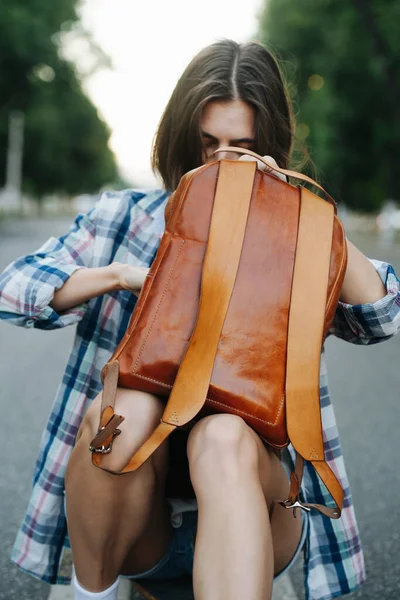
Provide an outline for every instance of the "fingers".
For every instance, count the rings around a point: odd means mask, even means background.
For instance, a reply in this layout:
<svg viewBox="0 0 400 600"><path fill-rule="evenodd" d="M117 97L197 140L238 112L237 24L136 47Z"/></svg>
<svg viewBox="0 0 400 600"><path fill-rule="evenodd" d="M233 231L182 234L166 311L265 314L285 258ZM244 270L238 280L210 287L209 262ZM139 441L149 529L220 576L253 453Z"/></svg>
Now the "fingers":
<svg viewBox="0 0 400 600"><path fill-rule="evenodd" d="M247 155L243 155L239 157L240 162L241 161L254 161L257 163L257 167L258 169L267 171L268 167L254 157Z"/></svg>
<svg viewBox="0 0 400 600"><path fill-rule="evenodd" d="M121 288L132 292L138 295L138 294L143 286L147 275L150 269L146 267L135 266L126 264L122 264L119 269L120 273L120 282Z"/></svg>
<svg viewBox="0 0 400 600"><path fill-rule="evenodd" d="M238 160L255 161L257 162L257 168L264 171L285 182L287 181L286 176L273 170L266 165L262 162L249 155L242 155ZM275 160L275 159L268 155L266 155L262 158L272 165L278 167L278 165Z"/></svg>

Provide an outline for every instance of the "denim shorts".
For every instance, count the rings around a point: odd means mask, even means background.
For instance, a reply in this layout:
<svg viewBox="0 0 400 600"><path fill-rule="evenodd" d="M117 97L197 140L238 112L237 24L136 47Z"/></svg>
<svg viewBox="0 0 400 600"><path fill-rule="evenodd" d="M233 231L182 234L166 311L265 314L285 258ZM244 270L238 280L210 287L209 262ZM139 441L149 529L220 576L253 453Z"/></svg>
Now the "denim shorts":
<svg viewBox="0 0 400 600"><path fill-rule="evenodd" d="M169 548L165 554L155 566L148 570L139 574L131 576L122 576L131 579L150 579L154 581L178 579L186 575L191 575L193 570L194 549L195 539L197 528L197 511L183 512L180 527L174 527L172 539Z"/></svg>
<svg viewBox="0 0 400 600"><path fill-rule="evenodd" d="M156 581L177 579L188 575L192 576L193 566L195 538L197 529L197 511L190 511L182 513L182 521L179 527L173 528L173 535L170 546L161 560L152 568L144 572L135 575L122 577L136 580L145 579ZM295 554L285 569L275 576L274 581L283 576L297 559L303 548L307 537L309 525L309 512L302 512L303 522L301 538Z"/></svg>

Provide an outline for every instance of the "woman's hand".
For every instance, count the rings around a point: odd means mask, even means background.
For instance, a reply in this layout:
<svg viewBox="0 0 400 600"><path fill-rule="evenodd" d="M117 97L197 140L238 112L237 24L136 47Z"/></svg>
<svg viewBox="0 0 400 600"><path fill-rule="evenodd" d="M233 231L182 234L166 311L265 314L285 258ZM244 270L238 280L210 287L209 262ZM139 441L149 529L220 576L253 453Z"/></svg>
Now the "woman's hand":
<svg viewBox="0 0 400 600"><path fill-rule="evenodd" d="M56 291L50 305L54 310L60 313L94 298L114 291L123 290L127 290L138 296L149 270L148 268L129 265L115 262L105 267L91 268L81 268L75 271L64 284L61 288Z"/></svg>
<svg viewBox="0 0 400 600"><path fill-rule="evenodd" d="M141 267L118 263L112 263L117 272L120 289L131 291L133 293L138 296L144 284L145 279L149 271L149 268Z"/></svg>
<svg viewBox="0 0 400 600"><path fill-rule="evenodd" d="M265 164L258 160L254 157L247 155L242 155L238 160L247 161L257 161L257 168L266 172L280 179L285 182L287 181L286 176L270 169ZM274 159L270 156L267 155L262 157L273 166L279 167Z"/></svg>

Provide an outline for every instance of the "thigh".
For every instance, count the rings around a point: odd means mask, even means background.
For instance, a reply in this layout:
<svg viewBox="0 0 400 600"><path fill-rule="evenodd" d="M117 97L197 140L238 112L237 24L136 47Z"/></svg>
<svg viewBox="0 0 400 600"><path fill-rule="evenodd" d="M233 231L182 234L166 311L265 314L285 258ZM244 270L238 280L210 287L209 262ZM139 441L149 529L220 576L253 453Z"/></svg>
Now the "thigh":
<svg viewBox="0 0 400 600"><path fill-rule="evenodd" d="M102 456L102 466L116 473L122 470L132 456L150 436L159 423L165 406L164 402L156 396L145 392L123 388L117 388L114 413L125 417L118 427L121 433L113 439L111 452ZM85 415L77 437L77 442L82 435L94 437L98 429L100 418L102 394L100 393L92 402ZM168 443L161 445L159 451L155 452L151 459L159 473L166 472L166 467L168 463Z"/></svg>
<svg viewBox="0 0 400 600"><path fill-rule="evenodd" d="M121 574L130 576L150 570L168 553L173 537L173 530L170 519L170 515L164 492L164 489L156 490L153 501L153 505L151 513L144 530L140 537L132 545L127 555L121 570Z"/></svg>
<svg viewBox="0 0 400 600"><path fill-rule="evenodd" d="M197 509L183 513L181 522L178 527L174 527L172 540L168 550L157 564L149 570L145 571L137 571L129 576L131 579L138 580L166 581L180 579L185 576L191 576L193 571L195 538L197 529Z"/></svg>
<svg viewBox="0 0 400 600"><path fill-rule="evenodd" d="M123 507L122 514L115 513L114 519L121 521L134 520L146 515L145 520L137 528L139 535L131 546L123 566L123 573L130 574L151 568L156 564L168 549L171 540L172 530L165 494L165 488L169 462L169 443L167 439L142 466L136 471L120 475L112 475L113 486L121 501L116 502L116 506ZM164 403L157 397L146 393L128 389L118 388L115 405L115 412L124 416L124 420L119 427L121 434L115 438L111 453L103 457L104 467L120 471L138 448L147 440L158 424L164 408ZM85 450L98 426L100 412L101 394L93 402L87 412L79 434L80 442L85 441Z"/></svg>
<svg viewBox="0 0 400 600"><path fill-rule="evenodd" d="M255 465L255 472L259 478L270 514L272 514L271 521L275 570L276 574L281 572L289 563L295 554L301 538L302 528L302 519L299 514L295 519L292 511L279 505L278 502L286 500L289 494L289 479L281 462L271 449L264 445L259 436L239 417L234 417L234 422L231 415L228 421L221 418L222 414L203 418L194 426L189 438L189 453L193 461L205 445L214 444L214 452L218 453L220 449L219 443L214 441L224 439L224 451L230 448L234 448L244 437L251 438L251 443L247 448L254 448L258 455ZM207 430L207 424L214 422L214 427ZM218 454L214 457L218 462Z"/></svg>
<svg viewBox="0 0 400 600"><path fill-rule="evenodd" d="M280 573L290 562L297 550L301 538L302 530L302 516L300 510L295 519L292 509L285 508L276 502L287 500L290 486L287 474L278 457L274 454L272 450L267 448L257 436L259 450L260 464L259 470L261 483L263 487L268 506L273 508L271 522L271 526L273 542L275 574Z"/></svg>
<svg viewBox="0 0 400 600"><path fill-rule="evenodd" d="M190 479L188 459L186 450L188 437L188 431L184 429L178 429L168 438L169 454L168 471L166 475L166 485L156 491L152 516L143 534L132 547L124 566L123 575L134 575L151 569L171 551L171 555L168 560L152 579L167 575L168 580L178 571L182 576L182 563L186 565L193 562L193 548L190 547L195 535L197 526L197 512L194 519L193 513L184 513L182 525L178 528L173 529L170 520L170 515L166 502L165 497L194 501L195 496ZM165 532L168 532L168 544L160 545L160 541L166 540ZM160 535L160 517L161 513L163 531ZM185 572L190 573L188 567ZM184 552L181 548L186 548Z"/></svg>

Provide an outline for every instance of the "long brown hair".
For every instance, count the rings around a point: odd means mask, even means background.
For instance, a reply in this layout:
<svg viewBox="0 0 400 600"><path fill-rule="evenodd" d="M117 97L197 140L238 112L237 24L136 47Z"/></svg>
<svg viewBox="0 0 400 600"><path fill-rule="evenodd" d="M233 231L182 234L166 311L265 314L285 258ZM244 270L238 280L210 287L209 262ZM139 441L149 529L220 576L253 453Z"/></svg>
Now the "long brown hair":
<svg viewBox="0 0 400 600"><path fill-rule="evenodd" d="M277 62L273 56L265 47L258 43L239 44L231 40L222 40L205 48L194 57L181 76L173 92L162 117L154 140L152 156L152 166L154 171L160 174L167 190L175 190L183 174L202 164L203 148L200 129L200 121L203 109L209 101L241 99L255 108L255 151L262 155L271 155L282 168L288 167L292 151L293 133L293 121L290 101Z"/></svg>

